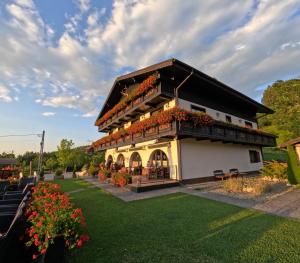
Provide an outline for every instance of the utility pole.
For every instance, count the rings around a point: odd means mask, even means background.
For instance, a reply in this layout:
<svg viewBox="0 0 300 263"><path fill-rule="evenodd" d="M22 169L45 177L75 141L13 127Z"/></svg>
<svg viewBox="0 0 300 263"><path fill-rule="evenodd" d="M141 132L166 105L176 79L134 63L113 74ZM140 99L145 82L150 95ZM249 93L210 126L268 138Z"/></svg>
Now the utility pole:
<svg viewBox="0 0 300 263"><path fill-rule="evenodd" d="M40 175L42 168L43 157L44 143L45 132L43 129L42 136L42 137L40 145L40 151L38 165L38 177L37 179L39 180Z"/></svg>

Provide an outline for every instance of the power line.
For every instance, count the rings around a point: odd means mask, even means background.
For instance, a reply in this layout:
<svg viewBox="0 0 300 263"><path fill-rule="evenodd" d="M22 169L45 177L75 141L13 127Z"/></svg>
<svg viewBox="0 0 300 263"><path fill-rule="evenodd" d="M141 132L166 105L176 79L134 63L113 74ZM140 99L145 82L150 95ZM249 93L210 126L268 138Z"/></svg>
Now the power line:
<svg viewBox="0 0 300 263"><path fill-rule="evenodd" d="M19 137L32 136L36 136L40 137L43 135L41 134L9 134L7 135L0 135L0 137Z"/></svg>

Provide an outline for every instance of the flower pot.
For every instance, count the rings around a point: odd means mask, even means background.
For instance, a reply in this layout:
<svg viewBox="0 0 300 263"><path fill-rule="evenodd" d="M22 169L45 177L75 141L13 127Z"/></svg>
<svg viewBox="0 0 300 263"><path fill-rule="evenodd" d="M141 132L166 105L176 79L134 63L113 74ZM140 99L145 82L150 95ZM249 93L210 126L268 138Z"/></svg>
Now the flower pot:
<svg viewBox="0 0 300 263"><path fill-rule="evenodd" d="M61 263L65 262L65 252L66 254L65 242L64 237L60 236L55 238L53 243L50 243L46 251L47 252L38 258L40 259L36 262L43 263Z"/></svg>

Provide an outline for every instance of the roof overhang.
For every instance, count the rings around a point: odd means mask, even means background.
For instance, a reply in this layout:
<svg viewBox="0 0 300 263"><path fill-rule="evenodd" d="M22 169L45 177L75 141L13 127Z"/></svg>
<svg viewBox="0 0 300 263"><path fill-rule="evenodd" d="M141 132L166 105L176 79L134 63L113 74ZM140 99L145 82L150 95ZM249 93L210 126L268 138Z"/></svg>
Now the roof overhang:
<svg viewBox="0 0 300 263"><path fill-rule="evenodd" d="M113 107L115 103L117 103L117 95L114 102L113 94L120 94L125 85L133 84L137 81L142 80L146 77L152 74L153 72L168 68L175 68L180 71L189 73L193 71L195 76L208 82L229 94L243 101L249 105L249 104L256 108L257 112L270 114L274 113L274 111L249 97L234 89L230 87L216 79L176 59L172 58L172 59L167 60L144 68L125 75L120 76L116 78L99 114L96 120L103 116L106 111Z"/></svg>

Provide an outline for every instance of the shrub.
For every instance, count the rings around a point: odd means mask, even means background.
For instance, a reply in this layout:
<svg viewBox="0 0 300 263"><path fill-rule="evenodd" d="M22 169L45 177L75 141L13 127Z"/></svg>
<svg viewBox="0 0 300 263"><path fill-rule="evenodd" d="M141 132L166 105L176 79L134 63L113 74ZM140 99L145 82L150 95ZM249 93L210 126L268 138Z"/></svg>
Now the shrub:
<svg viewBox="0 0 300 263"><path fill-rule="evenodd" d="M88 170L89 175L95 176L95 174L96 176L99 170L99 168L95 166L91 165L90 166Z"/></svg>
<svg viewBox="0 0 300 263"><path fill-rule="evenodd" d="M225 181L223 186L225 191L230 192L242 192L243 190L243 182L241 178L229 178L229 179Z"/></svg>
<svg viewBox="0 0 300 263"><path fill-rule="evenodd" d="M63 174L63 170L59 168L55 171L55 175L57 176L61 176Z"/></svg>
<svg viewBox="0 0 300 263"><path fill-rule="evenodd" d="M245 192L248 193L252 193L256 195L260 195L264 193L271 192L272 188L271 184L266 181L262 180L260 179L262 178L231 178L225 181L223 186L224 190L228 192L239 193Z"/></svg>
<svg viewBox="0 0 300 263"><path fill-rule="evenodd" d="M273 179L275 178L278 179L287 179L288 175L287 174L287 164L285 163L281 163L273 161L269 161L271 162L266 162L264 166L261 170L261 175L267 177L269 177Z"/></svg>
<svg viewBox="0 0 300 263"><path fill-rule="evenodd" d="M61 193L59 185L48 183L39 183L33 190L31 201L29 207L26 211L26 215L29 226L26 232L27 234L27 240L26 245L32 247L35 251L33 256L33 260L40 255L45 253L50 243L52 243L56 237L63 237L65 241L65 246L70 250L82 246L83 242L87 241L89 237L83 233L85 225L85 221L81 209L75 208L67 196Z"/></svg>
<svg viewBox="0 0 300 263"><path fill-rule="evenodd" d="M104 181L108 178L110 177L110 171L105 168L100 168L99 173L98 171L98 176L100 181Z"/></svg>
<svg viewBox="0 0 300 263"><path fill-rule="evenodd" d="M297 155L292 145L287 147L288 151L288 179L291 184L299 184L300 182L300 167Z"/></svg>
<svg viewBox="0 0 300 263"><path fill-rule="evenodd" d="M121 186L122 187L126 185L131 182L131 178L132 178L130 174L121 172L116 172L118 173L114 173L111 175L112 183L118 186Z"/></svg>

